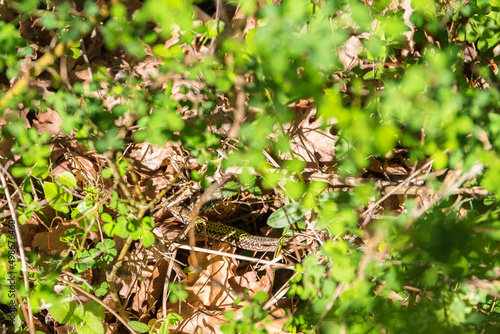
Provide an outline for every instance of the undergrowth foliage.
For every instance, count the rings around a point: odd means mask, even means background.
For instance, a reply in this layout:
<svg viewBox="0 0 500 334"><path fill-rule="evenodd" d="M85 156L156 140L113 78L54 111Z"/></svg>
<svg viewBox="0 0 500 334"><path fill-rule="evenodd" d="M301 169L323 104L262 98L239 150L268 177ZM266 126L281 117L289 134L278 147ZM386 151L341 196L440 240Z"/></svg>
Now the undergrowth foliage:
<svg viewBox="0 0 500 334"><path fill-rule="evenodd" d="M6 180L2 190L4 228L0 238L2 284L17 271L15 299L2 287L0 314L14 333L48 331L60 326L79 333L134 332L164 333L186 325L186 312L165 302L193 305L192 279L197 263L184 266L188 279L172 281L142 309L134 309L115 284L117 278L127 280L127 249L151 249L158 241L157 227L164 198L180 202L201 194L225 175L233 178L228 187L219 189L224 200L244 201L276 210L268 219L271 227L282 228L294 224L316 241L295 251L293 273L278 286L280 271L268 273L275 290L239 293L231 304L209 305L220 314L218 323L196 322L193 332L205 325L227 333L264 333L273 329L293 332L352 333L496 333L500 327L500 245L499 193L500 189L500 78L497 64L500 54L500 1L360 1L356 0L210 1L173 0L117 1L53 1L23 0L0 3L0 109L2 174ZM8 222L14 215L23 234L26 257L9 270ZM205 261L233 273L230 263L210 259ZM272 307L262 308L272 295L281 298ZM11 299L19 306L12 317L8 307ZM159 162L146 158L155 147ZM186 197L179 195L186 186L192 189ZM8 201L18 206L9 211Z"/></svg>

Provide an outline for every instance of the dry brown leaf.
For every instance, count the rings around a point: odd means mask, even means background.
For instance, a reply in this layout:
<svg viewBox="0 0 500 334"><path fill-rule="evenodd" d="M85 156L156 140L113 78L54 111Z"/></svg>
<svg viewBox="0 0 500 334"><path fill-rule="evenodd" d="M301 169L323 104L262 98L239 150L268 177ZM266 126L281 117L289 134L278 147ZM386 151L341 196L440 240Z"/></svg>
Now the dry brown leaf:
<svg viewBox="0 0 500 334"><path fill-rule="evenodd" d="M271 292L272 286L273 270L269 267L267 267L265 276L259 277L256 271L251 271L247 272L241 276L236 276L230 279L231 286L235 291L242 292L246 289L249 293L249 297L253 297L257 291L263 291L269 294Z"/></svg>
<svg viewBox="0 0 500 334"><path fill-rule="evenodd" d="M64 172L69 172L73 174L73 170L72 163L70 160L65 160L63 161L53 168L52 173L55 176L60 174Z"/></svg>
<svg viewBox="0 0 500 334"><path fill-rule="evenodd" d="M80 79L82 81L87 83L92 82L93 78L92 76L92 72L90 71L88 66L84 64L80 65L77 65L75 68L72 72L76 78Z"/></svg>
<svg viewBox="0 0 500 334"><path fill-rule="evenodd" d="M265 329L269 333L285 333L283 330L283 326L289 318L286 313L284 309L275 309L272 313L258 323L254 323L254 327L260 329ZM234 311L234 315L235 319L241 320L241 319L245 320L243 313L243 307L249 305L249 302L243 302L239 305L244 306Z"/></svg>
<svg viewBox="0 0 500 334"><path fill-rule="evenodd" d="M193 333L212 334L222 334L222 331L220 329L221 325L227 322L221 315L210 315L202 312L198 312L188 318L183 319L187 319L181 323L180 329L177 333L189 334ZM172 334L175 331L171 331Z"/></svg>
<svg viewBox="0 0 500 334"><path fill-rule="evenodd" d="M226 311L233 310L238 319L242 317L241 309L250 302L244 301L236 306L234 301L238 294L247 289L252 297L257 290L263 290L267 292L271 291L272 281L272 269L266 270L266 275L259 279L258 275L254 271L248 272L241 276L235 276L236 260L218 255L208 254L197 254L196 261L198 265L202 268L201 272L189 274L187 279L182 282L188 284L186 290L188 294L187 302L195 308ZM221 333L220 326L228 321L221 315L212 311L201 313L188 308L183 308L181 308L187 313L181 314L185 320L180 327L182 328L182 333L191 333L199 329L203 333ZM220 251L227 252L235 249L224 243L215 242L213 246ZM195 264L190 258L190 263L193 267Z"/></svg>
<svg viewBox="0 0 500 334"><path fill-rule="evenodd" d="M86 47L85 49L88 59L88 60L92 60L97 57L100 57L101 55L102 48L103 44L103 39L102 35L99 31L98 29L93 29L95 30L92 30L91 34L85 38L85 43Z"/></svg>
<svg viewBox="0 0 500 334"><path fill-rule="evenodd" d="M360 40L360 36L351 36L344 44L340 49L339 47L339 52L338 57L344 68L346 70L352 69L360 64L360 60L358 56L363 50L363 46Z"/></svg>
<svg viewBox="0 0 500 334"><path fill-rule="evenodd" d="M407 170L400 164L395 161L396 160L392 161L388 159L380 160L376 159L372 159L370 163L369 171L377 173L385 173L389 175L401 175L405 176L409 174Z"/></svg>
<svg viewBox="0 0 500 334"><path fill-rule="evenodd" d="M42 233L46 228L44 227L43 220L39 213L35 213L30 217L28 221L23 224L19 226L22 238L23 244L26 246L32 246L32 243L35 237L38 233ZM49 210L53 212L53 208L52 210Z"/></svg>
<svg viewBox="0 0 500 334"><path fill-rule="evenodd" d="M103 304L107 306L106 307L111 309L112 310L116 310L116 305L111 294L107 294L102 301L103 301ZM108 312L105 315L105 324L106 324L111 321L114 317L114 316L112 313Z"/></svg>
<svg viewBox="0 0 500 334"><path fill-rule="evenodd" d="M404 204L405 200L404 201L404 196L389 196L388 198L383 201L380 205L383 209L384 210L389 212L392 211L396 211L400 209L400 207Z"/></svg>
<svg viewBox="0 0 500 334"><path fill-rule="evenodd" d="M45 112L41 112L37 113L36 117L33 121L33 126L37 131L40 135L42 132L48 132L52 136L57 136L63 134L61 128L62 123L62 119L57 111L49 109Z"/></svg>
<svg viewBox="0 0 500 334"><path fill-rule="evenodd" d="M71 248L67 243L63 243L60 238L64 237L67 230L71 228L78 228L78 224L71 222L61 222L54 228L49 232L42 232L35 235L32 244L32 249L38 249L40 253L63 256Z"/></svg>
<svg viewBox="0 0 500 334"><path fill-rule="evenodd" d="M60 334L66 334L72 332L71 327L72 326L64 325L60 325L62 326L55 327L55 333Z"/></svg>
<svg viewBox="0 0 500 334"><path fill-rule="evenodd" d="M138 290L134 296L131 308L139 314L147 314L149 310L154 309L155 305L161 298L164 283L168 266L168 262L163 259L161 259L152 265L147 266L147 270L141 270L142 278L138 285Z"/></svg>
<svg viewBox="0 0 500 334"><path fill-rule="evenodd" d="M187 302L177 303L176 304L170 303L167 304L167 313L178 313L184 320L177 326L169 326L170 333L221 333L219 329L221 325L226 321L221 314L223 311L208 311L195 308L188 299ZM160 309L157 313L157 318L163 317L163 311Z"/></svg>
<svg viewBox="0 0 500 334"><path fill-rule="evenodd" d="M266 324L265 323L265 328L268 333L269 334L280 333L284 333L283 328L286 322L289 320L290 316L282 307L271 312L272 317L273 317L272 321Z"/></svg>
<svg viewBox="0 0 500 334"><path fill-rule="evenodd" d="M2 20L4 22L9 22L15 19L19 14L14 9L9 6L8 7L4 1L0 7L0 20Z"/></svg>
<svg viewBox="0 0 500 334"><path fill-rule="evenodd" d="M194 305L201 305L209 309L231 308L237 296L236 292L230 287L229 281L234 275L237 264L235 259L230 258L223 256L211 254L202 254L198 253L196 258L198 265L202 268L201 272L196 272L188 274L188 278L182 282L188 285L186 289L189 295L188 299ZM221 251L229 252L233 249L230 245L223 243L215 242L216 248ZM194 266L195 262L190 258L190 265Z"/></svg>
<svg viewBox="0 0 500 334"><path fill-rule="evenodd" d="M147 143L141 143L133 146L130 150L129 156L136 161L139 165L147 170L151 171L155 171L159 169L163 164L166 159L173 156L177 154L171 142L167 142L164 147L155 147Z"/></svg>
<svg viewBox="0 0 500 334"><path fill-rule="evenodd" d="M321 118L316 118L317 109L314 107L304 107L298 106L297 111L296 123L293 127L289 126L285 127L292 138L291 145L292 150L305 161L314 163L321 162L332 162L335 158L335 145L336 137L329 133L330 126L321 130L324 120ZM287 159L287 155L283 155L283 159Z"/></svg>
<svg viewBox="0 0 500 334"><path fill-rule="evenodd" d="M151 86L159 74L158 67L164 62L160 58L152 56L148 56L144 61L138 63L135 68L135 72L141 76L142 80L142 84L146 87ZM148 54L152 54L150 47L146 45L147 51Z"/></svg>
<svg viewBox="0 0 500 334"><path fill-rule="evenodd" d="M142 280L146 280L152 277L152 273L154 266L144 266L146 254L142 248L134 248L125 256L123 264L119 274L115 278L115 285L117 286L118 294L122 297L127 300L130 298L131 294L139 291L138 283ZM114 239L116 243L115 249L120 249L123 247L125 240L115 236Z"/></svg>
<svg viewBox="0 0 500 334"><path fill-rule="evenodd" d="M105 322L104 324L105 332L107 334L112 334L117 332L116 329L118 327L122 324L118 323L109 323Z"/></svg>
<svg viewBox="0 0 500 334"><path fill-rule="evenodd" d="M29 85L30 89L36 90L38 93L42 95L44 99L48 98L48 96L53 94L52 89L53 89L51 80L46 79L42 79L38 78L38 79L30 81ZM26 71L27 71L31 68L27 66L26 66Z"/></svg>
<svg viewBox="0 0 500 334"><path fill-rule="evenodd" d="M99 167L90 159L84 156L80 155L76 155L72 158L76 161L73 161L71 166L72 172L75 176L78 181L86 183L91 180L95 182L99 173Z"/></svg>
<svg viewBox="0 0 500 334"><path fill-rule="evenodd" d="M36 20L30 19L19 22L19 34L24 38L28 40L36 42L36 44L43 46L49 45L55 32L53 32L45 29L45 27L41 25L41 18L34 19Z"/></svg>

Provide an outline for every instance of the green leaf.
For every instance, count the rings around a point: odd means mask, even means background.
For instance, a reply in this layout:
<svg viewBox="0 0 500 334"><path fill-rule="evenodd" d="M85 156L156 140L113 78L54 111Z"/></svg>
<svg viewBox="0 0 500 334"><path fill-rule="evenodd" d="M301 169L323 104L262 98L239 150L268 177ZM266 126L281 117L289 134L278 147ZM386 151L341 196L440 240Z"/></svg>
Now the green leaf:
<svg viewBox="0 0 500 334"><path fill-rule="evenodd" d="M222 187L214 191L214 197L223 199L230 198L237 195L239 190L240 190L240 185L237 183L233 181L229 181Z"/></svg>
<svg viewBox="0 0 500 334"><path fill-rule="evenodd" d="M169 326L167 322L166 322L162 323L162 324L158 330L157 334L169 334Z"/></svg>
<svg viewBox="0 0 500 334"><path fill-rule="evenodd" d="M104 296L107 292L108 284L106 282L102 282L100 286L95 290L95 295L99 297L100 297Z"/></svg>
<svg viewBox="0 0 500 334"><path fill-rule="evenodd" d="M128 323L132 329L139 333L145 333L149 331L149 327L145 324L141 322L135 321L131 321Z"/></svg>
<svg viewBox="0 0 500 334"><path fill-rule="evenodd" d="M235 321L235 319L234 312L232 311L227 311L223 313L223 317L231 321L231 322Z"/></svg>
<svg viewBox="0 0 500 334"><path fill-rule="evenodd" d="M350 0L349 3L351 7L352 12L351 16L355 21L358 25L365 29L366 29L370 26L372 19L370 13L368 9L365 5L358 1Z"/></svg>
<svg viewBox="0 0 500 334"><path fill-rule="evenodd" d="M495 203L496 203L496 201L494 197L492 196L490 197L488 197L483 200L483 204L487 206L491 205Z"/></svg>
<svg viewBox="0 0 500 334"><path fill-rule="evenodd" d="M46 197L52 207L57 210L65 213L69 213L69 209L65 204L70 203L73 199L72 194L66 192L62 187L55 183L51 182L44 182L43 186L45 198Z"/></svg>
<svg viewBox="0 0 500 334"><path fill-rule="evenodd" d="M113 248L115 245L116 244L114 240L112 239L105 239L104 242L105 247L109 248Z"/></svg>
<svg viewBox="0 0 500 334"><path fill-rule="evenodd" d="M92 312L85 312L82 322L83 324L84 325L79 328L77 328L77 333L80 334L104 334L105 330L104 332L103 320L102 320Z"/></svg>
<svg viewBox="0 0 500 334"><path fill-rule="evenodd" d="M305 191L305 186L303 181L300 181L296 182L291 180L287 180L284 186L288 196L295 200L299 200L303 195Z"/></svg>
<svg viewBox="0 0 500 334"><path fill-rule="evenodd" d="M44 182L43 189L44 187L44 194L47 199L54 199L60 197L64 192L64 190L59 186L55 183L51 182Z"/></svg>
<svg viewBox="0 0 500 334"><path fill-rule="evenodd" d="M112 176L112 172L111 169L107 168L106 168L102 170L101 176L105 179L107 179L111 177Z"/></svg>
<svg viewBox="0 0 500 334"><path fill-rule="evenodd" d="M92 203L88 202L80 202L77 206L72 212L72 218L75 219L76 219L92 211L93 207Z"/></svg>
<svg viewBox="0 0 500 334"><path fill-rule="evenodd" d="M77 207L72 210L71 215L71 219L75 220L91 212L94 208L94 207L91 202L85 202L87 201L78 203ZM78 220L78 223L80 227L85 228L89 225L86 225L91 221L92 217L97 217L97 213L95 210L93 213L89 215L82 219ZM91 229L91 231L98 231L99 226L98 228L97 224L94 224Z"/></svg>
<svg viewBox="0 0 500 334"><path fill-rule="evenodd" d="M215 20L210 20L205 23L205 24L207 28L207 32L205 36L209 38L213 38L215 37L224 30L225 25L224 21L220 20L219 21Z"/></svg>
<svg viewBox="0 0 500 334"><path fill-rule="evenodd" d="M373 79L376 72L377 71L370 70L372 71L367 72L363 77L364 80L371 80Z"/></svg>
<svg viewBox="0 0 500 334"><path fill-rule="evenodd" d="M254 297L254 301L260 304L261 303L265 303L263 302L267 301L268 297L267 293L263 292L265 291L258 291L256 292Z"/></svg>
<svg viewBox="0 0 500 334"><path fill-rule="evenodd" d="M142 240L144 247L148 248L149 247L153 245L155 240L155 237L153 233L149 231L144 231L142 235Z"/></svg>
<svg viewBox="0 0 500 334"><path fill-rule="evenodd" d="M172 312L171 312L167 314L167 323L170 325L176 325L183 320L182 316L179 315L179 314Z"/></svg>
<svg viewBox="0 0 500 334"><path fill-rule="evenodd" d="M118 229L117 224L113 223L105 223L103 227L103 231L107 236L112 237L119 232Z"/></svg>
<svg viewBox="0 0 500 334"><path fill-rule="evenodd" d="M38 6L39 2L39 0L22 0L19 5L18 8L20 11L21 12L27 12L31 10L33 10Z"/></svg>
<svg viewBox="0 0 500 334"><path fill-rule="evenodd" d="M302 208L301 203L297 202L292 202L280 208L272 214L269 218L267 222L268 226L275 228L284 228L289 226L303 219L305 211Z"/></svg>
<svg viewBox="0 0 500 334"><path fill-rule="evenodd" d="M122 139L116 139L119 138L118 129L116 128L111 128L105 132L104 136L96 142L96 148L99 153L102 153L108 151L106 150L120 149L123 145L124 143Z"/></svg>
<svg viewBox="0 0 500 334"><path fill-rule="evenodd" d="M147 216L142 219L142 227L145 229L151 230L153 229L155 224L153 220L150 216Z"/></svg>
<svg viewBox="0 0 500 334"><path fill-rule="evenodd" d="M426 270L423 275L422 280L422 284L426 287L431 287L435 286L439 278L439 268L437 265Z"/></svg>
<svg viewBox="0 0 500 334"><path fill-rule="evenodd" d="M101 220L106 223L110 223L113 222L112 216L108 213L102 213L101 216Z"/></svg>
<svg viewBox="0 0 500 334"><path fill-rule="evenodd" d="M85 312L83 306L78 306L75 310L73 314L68 323L68 325L74 326L79 324L82 322L84 315Z"/></svg>
<svg viewBox="0 0 500 334"><path fill-rule="evenodd" d="M458 259L452 266L454 269L456 274L460 275L461 276L466 276L470 270L469 265L470 267L469 263L465 257L461 256Z"/></svg>
<svg viewBox="0 0 500 334"><path fill-rule="evenodd" d="M55 14L51 12L46 12L44 16L41 19L41 25L45 27L47 30L51 30L56 28L59 26L59 22L60 22Z"/></svg>
<svg viewBox="0 0 500 334"><path fill-rule="evenodd" d="M96 317L102 321L104 320L105 316L105 308L100 304L95 301L91 300L86 304L84 306L85 311L93 313ZM104 285L107 287L107 284ZM104 281L103 284L105 283Z"/></svg>
<svg viewBox="0 0 500 334"><path fill-rule="evenodd" d="M397 41L392 41L388 44L392 47L396 49L407 49L407 46L404 44Z"/></svg>
<svg viewBox="0 0 500 334"><path fill-rule="evenodd" d="M72 302L57 302L52 305L54 306L49 307L49 311L50 313L56 321L62 324L65 324L69 322L71 318L74 314L76 309L77 309L78 305L75 301L70 301Z"/></svg>
<svg viewBox="0 0 500 334"><path fill-rule="evenodd" d="M71 48L72 57L75 59L77 59L81 57L81 53L79 47L80 49L80 43L79 41L75 43L74 43Z"/></svg>

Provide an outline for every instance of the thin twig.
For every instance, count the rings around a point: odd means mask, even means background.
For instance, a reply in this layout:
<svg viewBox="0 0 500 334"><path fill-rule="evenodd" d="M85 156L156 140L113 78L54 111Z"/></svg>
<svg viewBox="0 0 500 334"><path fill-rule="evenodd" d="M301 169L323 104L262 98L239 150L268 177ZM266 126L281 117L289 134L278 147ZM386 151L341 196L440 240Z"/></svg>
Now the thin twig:
<svg viewBox="0 0 500 334"><path fill-rule="evenodd" d="M324 318L331 309L332 308L335 301L341 293L344 288L344 284L342 281L337 287L331 299L320 316L316 324L313 328L309 333L310 334L315 333L318 326L320 325Z"/></svg>
<svg viewBox="0 0 500 334"><path fill-rule="evenodd" d="M177 250L174 250L174 251L169 261L169 265L167 271L166 278L164 284L163 294L162 303L162 312L163 318L167 319L167 304L169 291L168 290L169 285L170 281L170 275L172 271L173 267L175 263L175 258L177 254Z"/></svg>
<svg viewBox="0 0 500 334"><path fill-rule="evenodd" d="M290 288L289 284L291 280L295 278L298 274L298 272L295 272L279 290L275 293L273 297L268 300L263 306L263 310L267 310L268 309L278 301L288 292Z"/></svg>
<svg viewBox="0 0 500 334"><path fill-rule="evenodd" d="M412 213L411 219L409 221L406 227L410 226L422 215L431 207L443 199L449 196L464 183L468 181L473 179L483 172L483 165L480 163L476 163L467 173L459 177L450 184L440 191L435 198L434 198L425 205L416 208Z"/></svg>
<svg viewBox="0 0 500 334"><path fill-rule="evenodd" d="M216 28L217 32L217 36L213 37L210 44L210 51L212 56L214 56L215 52L215 43L217 38L220 33L220 9L221 5L220 0L217 0L216 3L216 14L215 19L217 23Z"/></svg>
<svg viewBox="0 0 500 334"><path fill-rule="evenodd" d="M105 308L108 311L116 317L118 321L120 321L129 331L131 333L137 334L130 326L124 318L123 318L117 313L112 309L105 304L99 299L93 295L84 290L77 285L70 282L58 276L58 280L70 286L87 297L95 301Z"/></svg>
<svg viewBox="0 0 500 334"><path fill-rule="evenodd" d="M430 166L431 166L434 161L435 160L430 160L420 168L411 174L402 182L397 186L392 189L391 191L386 194L375 203L362 213L360 216L362 218L366 217L369 213L375 209L376 207L399 189L401 188L424 170ZM367 222L363 222L363 226L367 224Z"/></svg>
<svg viewBox="0 0 500 334"><path fill-rule="evenodd" d="M34 320L29 295L30 295L29 282L25 253L24 252L24 247L18 222L16 213L5 178L3 174L8 174L2 165L0 165L2 171L0 174L0 178L4 189L8 204L11 214L11 218L14 222L14 226L19 250L20 259L22 266L22 272L24 281L24 285L26 292L26 299L28 311L28 317L27 321L30 333L31 334L35 334Z"/></svg>
<svg viewBox="0 0 500 334"><path fill-rule="evenodd" d="M190 250L194 252L198 252L223 256L241 260L256 263L260 263L279 268L291 270L295 270L294 266L277 263L275 261L271 261L245 256L218 251L216 251L199 247L193 246L184 245L176 243L172 243L172 246L179 249L183 249Z"/></svg>
<svg viewBox="0 0 500 334"><path fill-rule="evenodd" d="M114 278L115 278L119 268L121 268L124 261L125 256L129 249L131 244L132 244L133 240L130 235L126 240L122 247L121 251L116 261L108 275L107 274L106 280L110 289L110 292L114 302L115 302L119 314L128 321L128 317L124 311L120 300L117 292L114 285Z"/></svg>

